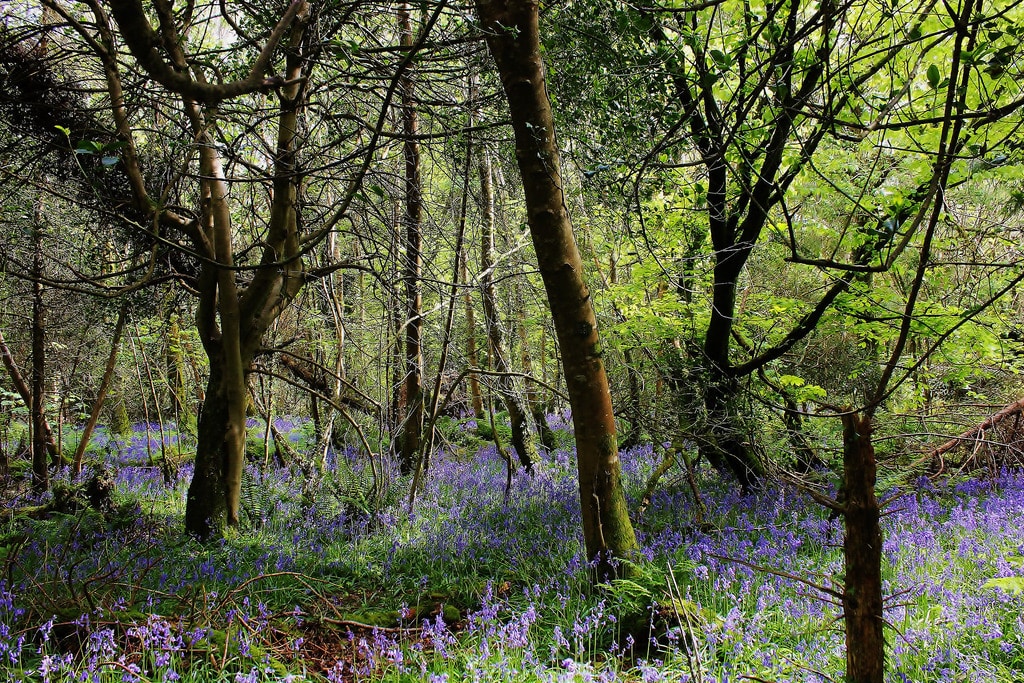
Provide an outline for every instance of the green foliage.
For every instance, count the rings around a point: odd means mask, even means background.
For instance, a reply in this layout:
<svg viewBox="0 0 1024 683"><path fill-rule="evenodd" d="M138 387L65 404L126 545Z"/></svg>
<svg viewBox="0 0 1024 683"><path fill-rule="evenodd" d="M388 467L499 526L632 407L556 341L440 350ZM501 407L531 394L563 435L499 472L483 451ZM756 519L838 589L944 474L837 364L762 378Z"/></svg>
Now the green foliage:
<svg viewBox="0 0 1024 683"><path fill-rule="evenodd" d="M997 589L1016 595L1024 594L1024 575L993 578L986 580L982 587L988 588ZM1018 569L1024 568L1024 557L1018 556L1009 556L1006 561Z"/></svg>

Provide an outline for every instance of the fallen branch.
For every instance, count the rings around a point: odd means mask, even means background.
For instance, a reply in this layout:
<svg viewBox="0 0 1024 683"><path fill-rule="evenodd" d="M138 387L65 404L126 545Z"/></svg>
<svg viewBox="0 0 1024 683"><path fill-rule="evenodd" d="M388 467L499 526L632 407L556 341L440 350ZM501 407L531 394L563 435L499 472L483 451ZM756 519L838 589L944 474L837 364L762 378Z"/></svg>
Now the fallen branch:
<svg viewBox="0 0 1024 683"><path fill-rule="evenodd" d="M978 441L984 438L985 432L997 426L1007 418L1024 414L1024 397L1014 403L1009 405L989 417L978 425L956 436L928 453L928 458L932 461L940 460L945 454L963 444Z"/></svg>

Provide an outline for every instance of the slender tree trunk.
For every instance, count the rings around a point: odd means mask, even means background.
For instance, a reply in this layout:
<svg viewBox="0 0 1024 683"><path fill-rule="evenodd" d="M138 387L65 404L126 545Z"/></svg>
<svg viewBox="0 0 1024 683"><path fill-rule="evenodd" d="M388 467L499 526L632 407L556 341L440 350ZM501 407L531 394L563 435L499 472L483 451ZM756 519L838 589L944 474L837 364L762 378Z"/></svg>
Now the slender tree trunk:
<svg viewBox="0 0 1024 683"><path fill-rule="evenodd" d="M494 284L494 232L495 224L494 197L492 180L493 172L490 155L484 143L478 146L478 158L481 189L480 195L481 211L481 287L482 305L491 355L495 370L500 374L496 379L497 388L509 416L512 435L512 444L521 465L530 473L536 458L536 450L528 434L527 417L521 399L516 395L515 384L509 375L510 369Z"/></svg>
<svg viewBox="0 0 1024 683"><path fill-rule="evenodd" d="M872 439L871 417L849 412L842 417L844 432L844 474L843 487L846 497L843 514L846 532L844 547L845 572L843 606L846 637L847 664L846 683L884 683L884 651L882 582L881 571L882 537L879 523L880 511L875 491L876 477L876 462Z"/></svg>
<svg viewBox="0 0 1024 683"><path fill-rule="evenodd" d="M556 447L555 437L548 423L545 407L534 382L528 381L524 393L524 397L537 428L541 444L546 451L553 451ZM529 339L525 319L526 314L525 305L520 295L520 310L517 324L520 341L521 359L523 372L528 375L532 375L533 370Z"/></svg>
<svg viewBox="0 0 1024 683"><path fill-rule="evenodd" d="M185 378L182 341L178 313L172 306L168 318L168 326L165 361L167 373L169 413L174 416L175 422L180 430L182 417L185 412Z"/></svg>
<svg viewBox="0 0 1024 683"><path fill-rule="evenodd" d="M530 229L556 330L575 429L584 541L587 557L597 562L598 576L616 573L612 558L632 558L638 548L622 488L614 418L607 376L601 357L596 320L590 295L583 278L583 265L572 230L562 189L560 161L554 134L554 122L546 92L543 61L540 51L538 5L536 0L476 0L476 7L507 98L515 135L517 160L522 178Z"/></svg>
<svg viewBox="0 0 1024 683"><path fill-rule="evenodd" d="M31 414L32 398L32 390L22 374L0 330L0 358L18 394ZM46 448L51 457L56 457L57 449L56 442L51 427L43 414L43 433L46 440Z"/></svg>
<svg viewBox="0 0 1024 683"><path fill-rule="evenodd" d="M627 373L628 387L627 401L622 414L629 428L619 446L623 449L632 448L639 444L642 431L641 377L634 360L631 348L626 347L623 352L624 367ZM610 253L608 261L608 273L605 286L618 284L618 272L616 254ZM615 308L618 319L625 320L619 309ZM595 263L599 266L599 262L595 257Z"/></svg>
<svg viewBox="0 0 1024 683"><path fill-rule="evenodd" d="M643 429L641 386L641 378L631 348L625 348L624 353L624 363L627 374L628 388L627 403L625 409L625 419L629 426L629 430L622 444L622 448L631 448L639 445Z"/></svg>
<svg viewBox="0 0 1024 683"><path fill-rule="evenodd" d="M42 285L40 281L42 274L42 228L40 222L41 217L37 211L36 222L33 231L33 272L34 278L33 289L32 347L31 401L32 443L32 487L37 492L47 491L49 485L48 474L48 451L46 434L48 427L45 415L45 318L46 312ZM55 448L52 456L59 463L59 448Z"/></svg>
<svg viewBox="0 0 1024 683"><path fill-rule="evenodd" d="M76 475L81 473L84 454L85 451L97 422L116 368L117 356L127 314L128 306L126 302L120 308L111 340L111 348L98 391L87 422L83 430L73 458L72 471Z"/></svg>
<svg viewBox="0 0 1024 683"><path fill-rule="evenodd" d="M400 467L403 474L412 473L421 445L424 407L423 384L422 331L423 321L421 285L422 269L422 190L420 170L420 152L418 140L418 117L415 98L415 82L410 68L402 77L400 84L402 102L401 106L404 136L403 149L405 164L405 210L403 220L405 231L405 249L403 275L406 302L404 379L406 407L401 434ZM399 12L400 42L403 47L411 48L414 43L409 3L402 3Z"/></svg>
<svg viewBox="0 0 1024 683"><path fill-rule="evenodd" d="M402 244L404 240L398 218L400 210L399 203L395 202L392 207L391 224L395 227L391 232L389 262L391 269L388 296L390 323L392 327L393 343L388 349L390 356L389 370L392 378L388 385L392 387L389 432L392 436L391 443L391 450L396 459L401 457L402 426L407 410L405 371L405 306L399 283L402 271Z"/></svg>
<svg viewBox="0 0 1024 683"><path fill-rule="evenodd" d="M476 337L475 313L472 294L468 288L464 296L467 343L467 356L470 367L479 367L479 362ZM468 377L470 400L474 416L478 421L484 417L484 409L478 374L471 372ZM468 269L466 256L464 253L461 258L460 279L463 284L468 282Z"/></svg>

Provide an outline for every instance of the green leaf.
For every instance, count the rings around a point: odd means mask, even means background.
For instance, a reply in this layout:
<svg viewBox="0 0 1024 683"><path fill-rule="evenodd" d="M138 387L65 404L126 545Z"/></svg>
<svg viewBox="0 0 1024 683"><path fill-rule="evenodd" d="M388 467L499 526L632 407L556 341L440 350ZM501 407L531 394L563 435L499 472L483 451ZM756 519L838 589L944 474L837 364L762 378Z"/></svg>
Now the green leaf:
<svg viewBox="0 0 1024 683"><path fill-rule="evenodd" d="M719 68L726 69L731 68L733 61L731 57L722 51L717 49L712 49L710 52L711 57Z"/></svg>
<svg viewBox="0 0 1024 683"><path fill-rule="evenodd" d="M71 136L70 135L70 129L66 127L59 125L55 125L54 127L60 132L67 137Z"/></svg>
<svg viewBox="0 0 1024 683"><path fill-rule="evenodd" d="M111 167L117 164L120 158L116 156L102 156L101 162L104 167Z"/></svg>
<svg viewBox="0 0 1024 683"><path fill-rule="evenodd" d="M80 154L95 154L102 151L102 145L94 141L88 140L83 140L76 143L75 153Z"/></svg>
<svg viewBox="0 0 1024 683"><path fill-rule="evenodd" d="M1015 594L1020 594L1024 593L1024 577L1015 576L1011 577L995 578L987 580L982 587L1000 589Z"/></svg>
<svg viewBox="0 0 1024 683"><path fill-rule="evenodd" d="M938 67L934 63L927 68L927 78L929 85L933 88L938 87L941 79L941 75Z"/></svg>

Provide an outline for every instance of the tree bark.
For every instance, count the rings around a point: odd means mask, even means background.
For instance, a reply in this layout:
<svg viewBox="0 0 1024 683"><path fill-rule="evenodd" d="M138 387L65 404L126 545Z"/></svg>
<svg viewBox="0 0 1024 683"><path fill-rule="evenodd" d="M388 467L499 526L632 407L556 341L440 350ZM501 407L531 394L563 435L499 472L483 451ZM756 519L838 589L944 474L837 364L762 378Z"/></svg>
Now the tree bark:
<svg viewBox="0 0 1024 683"><path fill-rule="evenodd" d="M209 359L210 372L205 400L199 417L198 440L194 472L186 500L186 530L203 538L222 535L228 528L238 525L242 470L244 465L245 426L248 391L246 377L252 356L243 353L243 329L240 302L234 270L230 212L227 203L227 187L218 158L211 145L200 148L204 178L204 192L208 209L207 230L216 253L217 263L204 263L201 280L205 295L197 313L204 345ZM215 305L219 327L211 320Z"/></svg>
<svg viewBox="0 0 1024 683"><path fill-rule="evenodd" d="M403 218L405 241L403 276L406 301L404 378L406 408L401 432L400 469L404 475L412 472L421 447L424 414L422 338L423 319L421 286L422 268L422 194L419 144L416 138L418 134L418 117L415 98L415 82L410 68L400 78L402 123L404 136L403 149L405 164L405 210ZM402 3L399 11L400 45L410 49L414 43L409 3Z"/></svg>
<svg viewBox="0 0 1024 683"><path fill-rule="evenodd" d="M843 605L846 639L847 664L846 683L884 683L884 633L881 566L882 538L879 522L880 510L875 491L876 477L876 462L872 439L871 417L852 412L842 416L844 440L844 470L843 489L846 498L842 511L846 533L844 548L845 571Z"/></svg>
<svg viewBox="0 0 1024 683"><path fill-rule="evenodd" d="M223 534L227 527L238 522L238 508L232 513L230 506L237 503L239 496L229 494L229 482L227 474L227 459L238 457L232 449L238 446L228 439L232 416L222 364L212 362L205 399L200 410L197 428L197 448L194 473L187 494L185 520L186 529L203 539ZM244 434L244 416L242 422Z"/></svg>
<svg viewBox="0 0 1024 683"><path fill-rule="evenodd" d="M583 278L583 265L566 208L552 114L546 91L543 60L540 51L538 4L536 0L476 0L476 5L491 54L495 59L508 103L515 135L517 161L521 174L530 229L556 330L575 430L584 540L587 557L596 562L598 574L610 575L617 571L612 559L634 557L638 547L622 488L614 419L608 381L601 355L596 319L590 295Z"/></svg>

